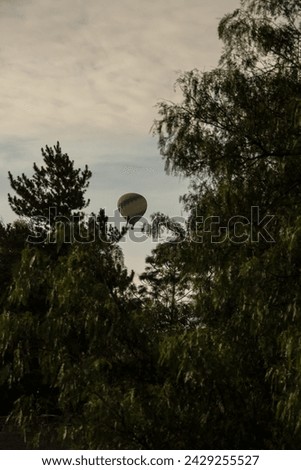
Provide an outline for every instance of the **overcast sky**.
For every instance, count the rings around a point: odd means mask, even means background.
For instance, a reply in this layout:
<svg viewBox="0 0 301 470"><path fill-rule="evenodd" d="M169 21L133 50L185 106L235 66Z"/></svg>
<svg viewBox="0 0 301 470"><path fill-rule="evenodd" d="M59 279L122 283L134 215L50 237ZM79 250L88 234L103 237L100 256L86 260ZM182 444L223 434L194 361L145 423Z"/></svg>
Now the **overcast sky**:
<svg viewBox="0 0 301 470"><path fill-rule="evenodd" d="M0 182L1 216L5 223L16 219L7 202L9 187L7 171L11 170L15 176L24 172L31 177L33 163L42 164L40 148L60 141L63 150L75 161L76 167L82 167L87 163L93 174L87 196L92 200L87 212L105 208L108 215L113 215L118 197L126 192L141 192L149 202L146 217L158 210L174 217L182 214L178 196L186 192L188 182L165 174L163 162L157 148L157 142L149 131L156 116L156 103L164 99L178 100L173 87L179 72L193 69L210 70L216 66L221 50L221 44L217 36L217 25L222 16L239 6L239 0L0 0L0 120L1 124L0 143ZM155 245L149 241L137 243L127 239L122 245L127 266L138 273L143 271L145 257Z"/></svg>

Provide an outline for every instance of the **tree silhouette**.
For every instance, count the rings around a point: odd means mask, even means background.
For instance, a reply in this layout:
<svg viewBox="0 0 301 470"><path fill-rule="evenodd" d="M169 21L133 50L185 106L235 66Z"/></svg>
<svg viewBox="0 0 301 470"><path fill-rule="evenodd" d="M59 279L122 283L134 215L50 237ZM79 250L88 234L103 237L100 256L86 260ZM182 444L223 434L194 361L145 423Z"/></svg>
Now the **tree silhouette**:
<svg viewBox="0 0 301 470"><path fill-rule="evenodd" d="M47 146L41 149L45 166L38 167L35 162L33 166L35 173L31 179L27 177L24 173L16 178L9 172L9 178L12 189L16 192L18 196L12 196L8 194L9 203L13 211L19 216L34 217L37 219L42 218L49 217L49 209L55 209L56 216L63 216L70 217L73 211L78 211L88 206L89 200L85 201L84 196L92 174L87 165L83 171L74 168L74 161L70 160L68 154L62 152L59 142L52 148Z"/></svg>

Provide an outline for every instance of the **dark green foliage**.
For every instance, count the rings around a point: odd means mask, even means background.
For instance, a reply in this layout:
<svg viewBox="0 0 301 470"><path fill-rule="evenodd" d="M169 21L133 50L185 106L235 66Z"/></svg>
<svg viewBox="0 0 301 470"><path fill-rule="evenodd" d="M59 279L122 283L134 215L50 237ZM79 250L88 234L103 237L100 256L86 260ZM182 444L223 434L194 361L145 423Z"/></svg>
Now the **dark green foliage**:
<svg viewBox="0 0 301 470"><path fill-rule="evenodd" d="M30 233L30 229L27 223L22 220L17 220L15 223L6 225L0 222L0 276L1 292L0 299L5 297L6 289L11 283L14 271L16 269L21 257L21 253L25 246L27 237Z"/></svg>
<svg viewBox="0 0 301 470"><path fill-rule="evenodd" d="M8 199L11 207L17 215L38 218L49 217L49 208L56 208L56 215L69 217L73 211L78 211L88 206L89 202L84 200L84 194L89 184L91 174L86 164L84 172L79 169L74 169L74 161L70 161L68 154L63 154L59 142L53 148L46 146L45 150L41 149L45 165L40 168L34 163L33 167L35 172L31 180L23 174L15 179L9 171L9 178L11 186L15 190L19 197L8 195Z"/></svg>
<svg viewBox="0 0 301 470"><path fill-rule="evenodd" d="M152 251L138 287L133 282L133 273L127 273L118 243L122 234L113 228L108 229L104 210L96 217L96 231L102 235L90 243L80 243L74 236L67 245L62 224L51 227L56 244L27 245L19 238L26 226L0 227L1 279L5 287L0 318L2 367L0 381L12 389L11 417L24 431L34 434L34 446L42 439L52 438L64 449L299 449L301 445L301 356L300 352L301 330L301 217L301 168L299 44L300 2L289 0L243 0L241 8L221 21L219 31L225 46L219 67L209 73L188 72L178 78L184 101L178 104L161 103L154 129L167 170L191 178L190 191L181 198L190 216L185 227L162 214L154 214L155 223L144 229L158 238L165 227L172 235ZM62 216L85 207L83 196L90 174L87 169L80 175L55 146L56 155L46 146L47 169L34 167L37 177L10 180L21 199L9 199L19 215L44 215L48 204L54 204ZM87 222L80 218L74 229L91 238L95 219L92 215ZM54 424L41 425L41 416L54 416ZM65 172L56 173L63 157ZM11 264L5 250L12 252ZM72 184L65 177L70 172ZM47 193L49 181L53 192ZM266 227L261 221L268 216Z"/></svg>
<svg viewBox="0 0 301 470"><path fill-rule="evenodd" d="M203 331L213 335L219 346L205 366L211 370L219 351L223 351L220 363L228 357L231 364L218 397L214 396L214 383L221 373L213 373L207 387L213 392L205 408L209 414L227 402L224 418L211 418L215 431L222 421L224 430L216 431L225 448L242 448L246 445L264 448L300 448L300 357L298 345L300 338L300 251L299 246L301 165L300 154L300 123L299 26L300 5L296 2L277 2L245 1L242 8L222 20L219 31L225 46L220 68L208 73L189 72L179 78L178 83L183 93L183 101L179 104L160 103L159 108L160 118L155 124L155 131L159 136L159 146L168 171L191 177L191 191L182 198L186 208L191 214L189 226L189 243L181 256L194 281L196 316ZM178 374L196 373L200 367L178 362ZM260 220L269 214L274 216L268 227L269 238L260 230ZM193 360L197 354L184 346L185 355ZM252 207L258 208L259 217L252 220ZM201 217L209 222L201 228L196 225ZM244 222L237 231L235 216ZM210 436L206 446L215 445L214 436ZM204 350L210 350L210 342L205 341ZM222 440L228 438L227 429L231 429L230 441ZM229 391L233 396L233 403L227 399ZM211 217L219 217L217 226ZM173 364L177 363L178 352L173 359ZM241 417L235 417L236 410Z"/></svg>

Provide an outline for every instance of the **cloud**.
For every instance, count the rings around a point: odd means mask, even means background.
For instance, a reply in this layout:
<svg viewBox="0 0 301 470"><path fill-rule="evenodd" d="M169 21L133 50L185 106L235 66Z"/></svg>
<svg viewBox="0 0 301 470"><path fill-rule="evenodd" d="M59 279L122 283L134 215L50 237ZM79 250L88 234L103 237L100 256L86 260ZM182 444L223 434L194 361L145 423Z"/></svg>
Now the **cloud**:
<svg viewBox="0 0 301 470"><path fill-rule="evenodd" d="M170 98L177 71L199 67L208 69L215 65L218 57L218 43L215 31L217 24L217 15L221 16L225 10L224 1L168 0L162 2L158 0L117 0L110 2L103 0L64 0L60 2L32 0L23 3L14 1L1 4L0 35L2 47L0 54L1 71L0 82L0 115L3 136L38 135L46 129L69 136L79 133L84 137L100 134L107 135L132 133L146 135L156 114L153 107L160 98ZM233 0L226 5L228 9L239 2Z"/></svg>

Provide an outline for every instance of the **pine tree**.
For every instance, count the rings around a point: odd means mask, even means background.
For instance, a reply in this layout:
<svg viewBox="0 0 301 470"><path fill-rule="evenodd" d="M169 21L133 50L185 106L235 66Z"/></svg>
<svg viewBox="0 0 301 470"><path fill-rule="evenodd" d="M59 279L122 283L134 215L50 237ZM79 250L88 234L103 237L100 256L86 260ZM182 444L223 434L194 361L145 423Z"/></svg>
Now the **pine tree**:
<svg viewBox="0 0 301 470"><path fill-rule="evenodd" d="M49 217L49 211L53 210L56 215L70 217L73 212L80 210L88 206L89 200L85 201L84 196L92 174L87 165L83 171L74 168L74 161L69 158L68 154L62 152L59 142L52 148L47 146L41 149L45 166L38 167L35 162L33 166L35 173L31 179L27 177L24 173L16 178L9 172L9 178L12 189L17 193L17 196L8 195L9 204L14 212L19 216L32 217L42 220Z"/></svg>

